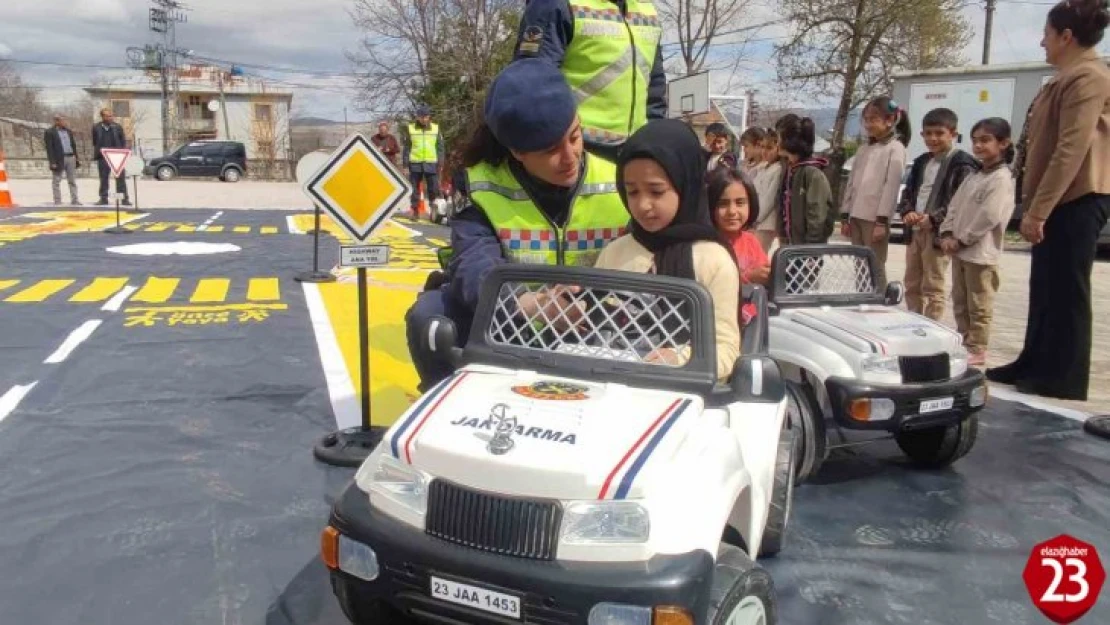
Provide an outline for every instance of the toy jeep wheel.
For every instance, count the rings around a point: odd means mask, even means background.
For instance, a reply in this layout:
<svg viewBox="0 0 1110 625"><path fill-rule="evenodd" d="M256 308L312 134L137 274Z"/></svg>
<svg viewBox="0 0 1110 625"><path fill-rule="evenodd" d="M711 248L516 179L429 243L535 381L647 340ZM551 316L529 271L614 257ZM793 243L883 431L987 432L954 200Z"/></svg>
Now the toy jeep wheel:
<svg viewBox="0 0 1110 625"><path fill-rule="evenodd" d="M796 482L804 482L817 473L826 457L827 443L825 424L821 409L811 389L806 385L789 380L785 382L788 397L786 418L790 421L793 432L794 449L793 456L797 471L795 477Z"/></svg>
<svg viewBox="0 0 1110 625"><path fill-rule="evenodd" d="M783 428L779 441L775 464L774 482L768 516L761 543L760 557L772 557L782 550L791 509L795 479L795 457L797 428L791 420L784 419Z"/></svg>
<svg viewBox="0 0 1110 625"><path fill-rule="evenodd" d="M713 575L709 606L706 621L709 625L774 625L777 621L773 582L771 576L764 570L755 566L742 550L732 545L721 544Z"/></svg>
<svg viewBox="0 0 1110 625"><path fill-rule="evenodd" d="M978 415L973 415L955 425L898 433L895 440L904 453L919 467L934 469L946 467L966 455L972 448L977 437L978 425Z"/></svg>

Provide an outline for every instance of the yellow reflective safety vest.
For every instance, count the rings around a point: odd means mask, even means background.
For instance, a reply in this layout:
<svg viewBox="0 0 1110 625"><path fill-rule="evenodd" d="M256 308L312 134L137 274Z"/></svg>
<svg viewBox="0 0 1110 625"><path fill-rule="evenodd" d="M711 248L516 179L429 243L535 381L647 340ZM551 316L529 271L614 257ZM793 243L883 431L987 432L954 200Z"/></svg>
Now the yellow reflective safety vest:
<svg viewBox="0 0 1110 625"><path fill-rule="evenodd" d="M437 151L437 144L439 132L438 124L432 122L426 130L415 123L409 123L408 128L411 144L409 163L434 163L438 162Z"/></svg>
<svg viewBox="0 0 1110 625"><path fill-rule="evenodd" d="M648 0L627 0L627 11L623 16L617 5L609 0L570 0L570 6L574 23L571 41L565 52L561 69L577 101L585 139L590 143L613 145L622 143L634 132L646 123L647 94L652 70L662 34L662 29L653 3Z"/></svg>
<svg viewBox="0 0 1110 625"><path fill-rule="evenodd" d="M531 199L525 190L512 174L507 161L498 166L482 163L467 169L470 199L486 215L498 237L505 257L512 262L535 264L593 266L604 245L625 233L630 217L616 190L616 167L609 161L586 154L587 163L584 177L570 207L566 225L562 228L555 225Z"/></svg>

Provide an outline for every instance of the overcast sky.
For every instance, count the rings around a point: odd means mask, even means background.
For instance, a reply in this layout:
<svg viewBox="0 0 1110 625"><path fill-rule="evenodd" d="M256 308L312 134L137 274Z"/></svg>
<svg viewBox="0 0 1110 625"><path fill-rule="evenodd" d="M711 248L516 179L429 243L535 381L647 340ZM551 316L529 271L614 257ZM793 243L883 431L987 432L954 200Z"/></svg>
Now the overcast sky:
<svg viewBox="0 0 1110 625"><path fill-rule="evenodd" d="M188 0L188 23L178 25L178 47L192 49L197 55L245 64L304 70L302 74L247 68L250 72L281 81L295 92L294 113L341 120L346 105L353 120L367 115L356 111L349 93L350 79L315 75L311 72L346 73L352 69L343 53L358 46L359 36L347 12L352 0ZM147 20L148 0L4 0L3 18L0 22L0 55L14 60L75 65L126 66L126 47L151 43L161 36L149 31ZM999 0L993 38L991 62L1042 61L1044 55L1039 45L1044 16L1051 4L1045 0ZM79 88L96 75L120 70L17 62L16 66L28 83L43 87L46 98L54 104L81 95ZM747 46L746 83L764 90L772 84L773 70L767 60L775 38L786 32L775 26L758 33L759 42ZM980 6L966 9L977 33L968 48L967 61L978 64L982 53L983 11ZM766 21L776 18L773 8L760 7L753 21ZM724 44L717 50L724 55L738 48ZM774 7L775 0L754 0ZM323 90L304 87L318 84Z"/></svg>

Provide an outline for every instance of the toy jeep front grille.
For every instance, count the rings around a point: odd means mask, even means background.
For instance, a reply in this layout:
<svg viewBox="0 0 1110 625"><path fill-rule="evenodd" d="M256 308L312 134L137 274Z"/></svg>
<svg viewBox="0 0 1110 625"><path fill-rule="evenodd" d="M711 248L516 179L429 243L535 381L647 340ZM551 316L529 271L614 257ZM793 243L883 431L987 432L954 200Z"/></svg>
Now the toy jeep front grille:
<svg viewBox="0 0 1110 625"><path fill-rule="evenodd" d="M900 370L904 383L918 383L942 381L950 378L950 361L947 352L926 356L904 356L899 358Z"/></svg>
<svg viewBox="0 0 1110 625"><path fill-rule="evenodd" d="M437 538L476 549L510 556L540 560L554 560L562 511L557 502L501 497L468 489L442 480L432 480L429 489L426 522L426 533Z"/></svg>

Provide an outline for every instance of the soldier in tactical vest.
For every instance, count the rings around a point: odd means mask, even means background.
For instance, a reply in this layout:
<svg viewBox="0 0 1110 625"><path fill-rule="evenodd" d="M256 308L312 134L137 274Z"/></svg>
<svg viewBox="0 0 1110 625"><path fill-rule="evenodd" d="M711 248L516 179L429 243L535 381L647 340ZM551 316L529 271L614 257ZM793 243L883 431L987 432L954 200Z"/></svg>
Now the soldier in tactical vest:
<svg viewBox="0 0 1110 625"><path fill-rule="evenodd" d="M422 179L425 186L424 192L429 204L439 197L438 172L444 156L444 145L438 124L431 121L431 113L429 107L421 105L416 110L416 121L408 124L403 154L403 164L408 169L413 189L411 197L411 210L415 217L420 194L419 185Z"/></svg>
<svg viewBox="0 0 1110 625"><path fill-rule="evenodd" d="M409 349L424 392L452 372L421 349L419 340L429 319L444 315L456 323L460 344L465 344L483 279L495 265L507 262L592 266L604 245L624 233L630 218L616 190L616 165L583 151L583 133L573 94L558 69L548 61L527 58L506 67L490 86L484 108L484 119L463 154L468 190L468 204L450 221L453 257L447 268L444 284L421 294L406 316ZM525 311L536 302L521 302Z"/></svg>
<svg viewBox="0 0 1110 625"><path fill-rule="evenodd" d="M523 14L514 61L530 58L546 59L559 67L571 89L577 105L587 149L614 162L617 151L627 138L650 119L667 117L666 82L661 51L662 28L653 3L649 0L528 0Z"/></svg>

